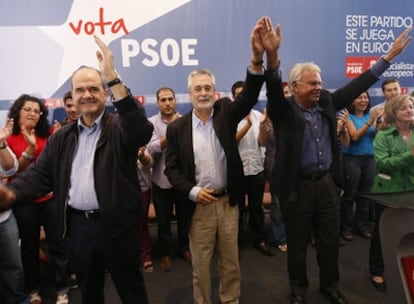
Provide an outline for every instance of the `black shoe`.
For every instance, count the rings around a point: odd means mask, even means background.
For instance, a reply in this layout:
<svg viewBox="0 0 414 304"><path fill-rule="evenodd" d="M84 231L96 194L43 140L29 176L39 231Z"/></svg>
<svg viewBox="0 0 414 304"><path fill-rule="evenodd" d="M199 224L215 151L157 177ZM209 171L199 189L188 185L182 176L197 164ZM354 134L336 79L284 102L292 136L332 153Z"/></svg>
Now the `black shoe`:
<svg viewBox="0 0 414 304"><path fill-rule="evenodd" d="M381 283L374 281L374 280L371 276L371 281L373 285L377 290L378 291L382 293L386 293L386 285L385 281L381 282Z"/></svg>
<svg viewBox="0 0 414 304"><path fill-rule="evenodd" d="M306 301L304 297L298 295L292 294L291 293L290 300L290 304L306 304Z"/></svg>
<svg viewBox="0 0 414 304"><path fill-rule="evenodd" d="M329 291L321 290L321 292L327 296L330 300L332 304L347 304L348 302L344 296L338 291Z"/></svg>
<svg viewBox="0 0 414 304"><path fill-rule="evenodd" d="M275 253L275 249L270 246L265 242L263 242L255 246L258 249L265 255L270 256L274 256L276 252Z"/></svg>

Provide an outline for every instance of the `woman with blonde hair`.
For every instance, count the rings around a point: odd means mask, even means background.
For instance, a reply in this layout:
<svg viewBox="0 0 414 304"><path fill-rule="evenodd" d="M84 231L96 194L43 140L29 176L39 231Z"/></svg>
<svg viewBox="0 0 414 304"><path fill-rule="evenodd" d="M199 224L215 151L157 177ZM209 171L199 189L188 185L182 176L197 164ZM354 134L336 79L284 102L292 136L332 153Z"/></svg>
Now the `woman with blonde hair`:
<svg viewBox="0 0 414 304"><path fill-rule="evenodd" d="M414 136L412 136L414 125L414 98L408 95L402 95L391 98L385 105L384 110L384 117L374 141L374 154L377 165L377 174L374 181L372 192L392 192L410 190L414 189ZM375 203L376 219L376 223L371 240L369 256L369 265L371 276L371 280L374 286L379 292L386 292L386 285L383 274L384 272L384 264L378 225L382 211L384 210L385 206Z"/></svg>

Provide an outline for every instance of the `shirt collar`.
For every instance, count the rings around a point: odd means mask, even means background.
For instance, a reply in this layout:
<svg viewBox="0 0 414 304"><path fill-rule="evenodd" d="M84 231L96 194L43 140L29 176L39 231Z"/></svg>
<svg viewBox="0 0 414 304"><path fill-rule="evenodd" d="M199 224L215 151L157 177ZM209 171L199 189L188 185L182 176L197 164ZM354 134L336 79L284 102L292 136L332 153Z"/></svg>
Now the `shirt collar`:
<svg viewBox="0 0 414 304"><path fill-rule="evenodd" d="M102 118L104 114L105 111L102 111L102 112L97 118L93 124L89 127L84 124L81 119L81 116L78 118L77 123L79 133L81 133L83 130L88 129L92 131L99 131L101 128L102 122Z"/></svg>
<svg viewBox="0 0 414 304"><path fill-rule="evenodd" d="M294 103L295 104L296 104L301 111L305 112L312 113L316 111L317 111L321 112L322 110L322 109L319 104L320 103L316 103L313 109L310 111L306 109L293 97L292 99Z"/></svg>
<svg viewBox="0 0 414 304"><path fill-rule="evenodd" d="M382 131L386 134L391 134L395 136L400 134L399 131L395 125L391 125L391 126L385 129L382 129Z"/></svg>
<svg viewBox="0 0 414 304"><path fill-rule="evenodd" d="M193 128L196 128L203 125L202 121L196 116L194 110L192 112L192 124ZM212 119L214 112L214 108L213 108L211 113L208 119L207 123L210 123L208 122L212 121Z"/></svg>

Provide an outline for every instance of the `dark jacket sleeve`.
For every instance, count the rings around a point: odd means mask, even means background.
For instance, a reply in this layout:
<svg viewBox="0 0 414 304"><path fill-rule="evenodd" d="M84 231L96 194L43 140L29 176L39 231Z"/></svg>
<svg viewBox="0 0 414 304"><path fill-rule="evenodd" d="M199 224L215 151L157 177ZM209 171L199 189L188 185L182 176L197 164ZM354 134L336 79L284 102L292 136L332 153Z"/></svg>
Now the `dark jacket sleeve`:
<svg viewBox="0 0 414 304"><path fill-rule="evenodd" d="M121 135L121 139L124 145L129 147L135 151L137 151L139 147L146 145L149 141L152 135L153 130L153 126L151 122L147 119L146 113L144 107L131 96L129 96L124 99L113 103L116 109L119 114Z"/></svg>
<svg viewBox="0 0 414 304"><path fill-rule="evenodd" d="M44 149L35 162L28 168L18 176L11 181L7 186L15 193L16 197L15 203L18 204L32 201L38 198L46 195L52 191L52 171L50 158L52 158L51 153L51 142L54 136L52 135L49 139Z"/></svg>
<svg viewBox="0 0 414 304"><path fill-rule="evenodd" d="M195 185L195 171L192 146L185 147L192 144L192 140L188 138L183 139L184 135L186 137L192 136L192 131L184 129L188 126L191 130L191 113L186 114L186 115L171 123L167 127L167 145L165 150L166 156L165 173L173 187L180 193L187 198L190 191Z"/></svg>
<svg viewBox="0 0 414 304"><path fill-rule="evenodd" d="M373 73L370 68L369 69L357 77L352 80L342 87L333 92L331 97L335 107L336 111L337 111L347 106L353 102L360 94L366 91L374 84L379 80Z"/></svg>

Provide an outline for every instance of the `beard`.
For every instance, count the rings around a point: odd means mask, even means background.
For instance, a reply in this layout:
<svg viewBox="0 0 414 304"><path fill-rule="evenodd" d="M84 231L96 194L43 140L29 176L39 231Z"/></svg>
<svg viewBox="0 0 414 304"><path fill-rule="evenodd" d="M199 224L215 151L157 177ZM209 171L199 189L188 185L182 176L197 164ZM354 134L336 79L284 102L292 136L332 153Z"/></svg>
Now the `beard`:
<svg viewBox="0 0 414 304"><path fill-rule="evenodd" d="M198 110L200 111L204 111L211 110L214 106L215 102L214 100L211 100L207 101L193 101L193 107Z"/></svg>

